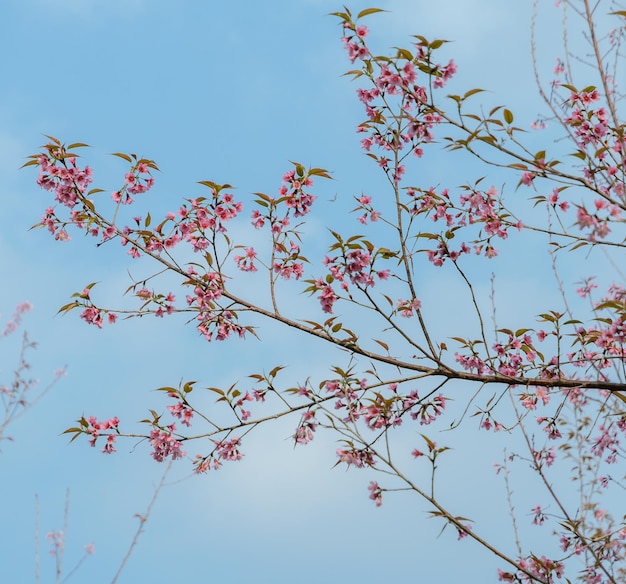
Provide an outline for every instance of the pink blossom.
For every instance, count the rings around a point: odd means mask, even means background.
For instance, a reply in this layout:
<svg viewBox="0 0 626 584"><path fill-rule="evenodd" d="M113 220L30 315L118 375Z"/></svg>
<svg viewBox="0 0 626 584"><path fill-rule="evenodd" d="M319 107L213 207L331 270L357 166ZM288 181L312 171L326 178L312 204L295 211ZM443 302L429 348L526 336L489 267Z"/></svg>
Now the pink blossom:
<svg viewBox="0 0 626 584"><path fill-rule="evenodd" d="M97 326L98 328L102 328L103 322L102 316L100 310L94 307L88 307L81 313L80 317L88 323Z"/></svg>
<svg viewBox="0 0 626 584"><path fill-rule="evenodd" d="M182 402L179 402L174 405L167 406L167 408L173 416L181 420L182 424L188 427L192 426L191 425L191 420L193 417L193 410L187 405Z"/></svg>
<svg viewBox="0 0 626 584"><path fill-rule="evenodd" d="M243 271L252 272L257 271L254 261L257 255L254 248L250 247L245 249L245 256L238 255L234 256L234 260L237 264L238 268Z"/></svg>
<svg viewBox="0 0 626 584"><path fill-rule="evenodd" d="M317 423L315 419L315 412L308 410L303 414L300 424L296 430L294 436L295 442L299 444L306 444L312 441L314 437L314 433L317 428Z"/></svg>
<svg viewBox="0 0 626 584"><path fill-rule="evenodd" d="M332 313L334 304L338 298L331 286L325 283L321 279L316 282L317 289L321 291L321 293L318 297L323 311L327 313Z"/></svg>
<svg viewBox="0 0 626 584"><path fill-rule="evenodd" d="M230 440L215 442L216 446L216 454L219 460L234 461L240 461L244 456L239 449L241 445L241 441L238 437L234 437Z"/></svg>
<svg viewBox="0 0 626 584"><path fill-rule="evenodd" d="M186 452L181 451L182 443L175 438L173 434L176 428L174 424L170 424L166 429L161 430L157 428L153 428L150 433L149 442L153 449L151 455L158 462L163 462L167 457L171 456L173 460L184 457Z"/></svg>
<svg viewBox="0 0 626 584"><path fill-rule="evenodd" d="M379 486L377 482L371 481L369 484L368 489L370 492L369 498L374 501L377 507L380 507L382 504L382 490Z"/></svg>
<svg viewBox="0 0 626 584"><path fill-rule="evenodd" d="M545 522L547 518L542 509L540 505L536 505L532 510L533 515L533 519L532 523L536 525L541 525Z"/></svg>

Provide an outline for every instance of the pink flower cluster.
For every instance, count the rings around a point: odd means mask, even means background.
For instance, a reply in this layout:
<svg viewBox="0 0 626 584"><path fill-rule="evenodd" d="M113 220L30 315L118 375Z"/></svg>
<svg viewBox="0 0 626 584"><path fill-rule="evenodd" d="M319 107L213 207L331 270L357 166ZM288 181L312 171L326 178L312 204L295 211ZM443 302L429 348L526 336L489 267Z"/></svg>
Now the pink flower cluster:
<svg viewBox="0 0 626 584"><path fill-rule="evenodd" d="M182 424L188 427L192 426L191 425L191 421L193 417L193 410L185 403L179 400L176 404L167 406L167 408L173 417L180 419ZM177 395L173 393L169 396L178 399Z"/></svg>
<svg viewBox="0 0 626 584"><path fill-rule="evenodd" d="M76 157L68 154L62 146L49 145L46 149L47 153L40 154L37 159L40 171L37 183L41 188L54 193L55 200L72 210L83 196L92 180L92 172L91 167L79 168ZM50 225L46 223L49 229L54 232Z"/></svg>
<svg viewBox="0 0 626 584"><path fill-rule="evenodd" d="M547 517L540 505L536 505L531 511L533 515L532 523L535 525L542 525L547 521Z"/></svg>
<svg viewBox="0 0 626 584"><path fill-rule="evenodd" d="M369 52L366 46L358 41L364 39L369 32L366 26L355 26L347 22L344 25L344 35L342 39L344 46L348 53L349 58L352 63L359 59L364 59L368 57ZM353 31L354 35L350 34Z"/></svg>
<svg viewBox="0 0 626 584"><path fill-rule="evenodd" d="M163 462L167 457L171 456L174 461L185 456L185 452L181 450L182 446L181 442L175 438L174 433L176 429L175 424L169 424L165 429L153 428L150 433L149 442L152 447L152 457L158 462Z"/></svg>
<svg viewBox="0 0 626 584"><path fill-rule="evenodd" d="M358 449L353 447L346 449L339 448L336 452L340 462L347 464L349 466L354 466L357 468L371 467L375 466L375 460L371 451L366 448L362 449Z"/></svg>
<svg viewBox="0 0 626 584"><path fill-rule="evenodd" d="M369 430L378 430L400 426L406 414L422 425L428 425L442 415L445 409L447 398L440 394L429 399L420 398L417 391L413 390L408 395L401 395L398 391L398 384L394 383L387 385L387 394L377 393L365 400L361 396L367 388L367 380L348 379L330 380L325 383L325 391L336 396L335 410L345 410L346 414L343 420L347 423L354 423L362 418Z"/></svg>
<svg viewBox="0 0 626 584"><path fill-rule="evenodd" d="M238 437L234 437L230 440L214 441L215 447L214 451L208 456L197 455L194 463L195 467L194 471L197 473L204 473L210 470L218 470L222 465L223 461L238 461L242 459L244 455L240 450L241 441Z"/></svg>
<svg viewBox="0 0 626 584"><path fill-rule="evenodd" d="M362 416L368 428L372 430L397 426L401 425L402 421L400 412L394 411L394 406L397 402L394 398L386 399L380 394L376 394L374 398L370 400L370 405L362 406L358 416Z"/></svg>
<svg viewBox="0 0 626 584"><path fill-rule="evenodd" d="M253 263L257 255L253 247L249 247L244 250L245 251L244 255L235 255L233 259L236 263L238 268L239 269L246 272L253 272L257 271L257 266Z"/></svg>
<svg viewBox="0 0 626 584"><path fill-rule="evenodd" d="M417 85L418 68L416 61L422 70L429 70L432 84L435 89L443 87L456 72L456 64L451 60L447 65L435 64L431 59L433 49L422 39L414 45L415 55L411 54L408 50L403 50L401 59L396 62L385 59L372 58L364 40L367 34L365 27L358 27L348 20L344 24L344 45L348 51L351 63L358 59L365 62L362 71L372 82L373 87L369 89L357 89L359 100L364 104L367 118L357 129L361 132L369 132L369 136L361 141L362 147L368 152L375 146L384 152L399 152L406 147L410 148L417 157L424 153L419 144L433 141L433 128L443 120L429 106L427 81L425 85ZM369 154L376 159L392 181L397 184L401 179L404 172L404 166L399 164L389 165L390 160L385 155L378 158L373 154ZM398 115L394 114L389 100L391 96L398 96L397 110L402 112L402 123L398 124ZM377 71L372 71L372 65L377 66Z"/></svg>
<svg viewBox="0 0 626 584"><path fill-rule="evenodd" d="M295 217L301 217L309 213L312 205L316 197L304 191L304 187L309 187L313 185L313 179L309 176L304 177L296 176L296 170L292 169L283 176L283 185L280 189L280 196L285 198L287 208L293 210Z"/></svg>
<svg viewBox="0 0 626 584"><path fill-rule="evenodd" d="M329 272L333 279L341 283L341 287L345 290L349 289L346 277L353 284L365 288L370 287L375 285L375 281L374 276L381 280L385 280L389 277L390 271L386 270L378 271L374 270L374 263L376 256L372 254L370 250L364 249L343 249L341 255L331 258L326 256L323 262L328 268Z"/></svg>
<svg viewBox="0 0 626 584"><path fill-rule="evenodd" d="M626 164L626 141L620 128L612 128L607 107L597 107L593 106L602 99L597 89L591 87L581 91L576 91L570 86L566 86L572 91L565 103L569 109L569 114L563 118L563 123L570 128L579 149L577 156L586 162L583 172L588 184L600 195L593 203L593 211L585 204L578 204L576 223L581 230L588 231L588 240L595 241L606 238L610 234L609 222L620 220L622 211L626 202L626 190L624 184L624 168Z"/></svg>
<svg viewBox="0 0 626 584"><path fill-rule="evenodd" d="M310 292L320 292L318 299L324 312L332 313L334 304L338 299L338 297L331 284L336 281L344 291L348 291L351 284L361 289L365 289L375 285L376 280L387 280L391 274L389 269L377 270L374 266L379 257L385 258L390 256L390 251L383 248L377 250L367 241L357 242L361 237L355 236L343 243L337 234L338 243L331 245L331 250L340 249L340 254L333 257L325 256L323 264L328 267L329 273L324 280L320 278L314 281L308 281L312 284L305 291Z"/></svg>
<svg viewBox="0 0 626 584"><path fill-rule="evenodd" d="M242 395L231 404L233 409L237 414L237 410L240 410L238 414L243 422L250 418L251 412L243 407L246 402L254 401L255 397L247 391L244 395ZM259 401L258 399L255 401Z"/></svg>
<svg viewBox="0 0 626 584"><path fill-rule="evenodd" d="M564 564L559 561L551 560L544 556L539 557L532 555L526 558L521 558L516 562L525 572L519 571L516 573L506 572L498 568L498 581L505 582L527 584L532 584L537 581L546 582L555 582L554 578L562 578L564 574L565 568ZM533 574L532 578L527 574Z"/></svg>
<svg viewBox="0 0 626 584"><path fill-rule="evenodd" d="M455 360L466 370L482 374L491 371L510 377L523 377L538 359L543 361L543 357L535 348L532 336L525 331L520 331L516 336L512 331L508 331L508 338L506 342L495 342L492 347L496 357L488 361L479 355L476 343L464 343L470 354L455 353ZM547 403L543 390L537 389L535 396ZM545 334L537 333L537 339L541 340L545 339ZM542 377L549 377L547 374ZM529 401L526 405L530 405Z"/></svg>
<svg viewBox="0 0 626 584"><path fill-rule="evenodd" d="M49 552L51 556L56 557L63 554L63 552L65 541L65 536L64 531L51 531L47 533L47 538L51 546Z"/></svg>
<svg viewBox="0 0 626 584"><path fill-rule="evenodd" d="M491 242L493 236L505 240L508 236L508 230L512 225L507 219L508 214L500 202L497 189L493 186L484 192L466 186L466 193L459 196L458 203L453 202L446 188L438 195L433 188L427 190L408 188L406 192L410 199L408 207L410 214L414 216L430 216L434 222L445 222L445 230L438 234L422 234L423 238L431 239L437 242L436 249L425 250L432 264L439 267L448 259L455 261L463 254L468 254L473 250L476 254L491 258L498 254ZM470 248L466 242L462 242L456 249L450 247L451 240L459 229L475 224L480 227L477 237L470 242L474 248ZM521 229L522 225L518 222L514 227Z"/></svg>
<svg viewBox="0 0 626 584"><path fill-rule="evenodd" d="M272 271L287 280L293 278L297 280L301 278L304 272L303 258L300 253L298 225L291 227L291 219L301 217L309 213L316 197L304 190L313 185L313 175L329 178L328 173L322 169L311 169L307 170L301 165L295 162L295 167L283 175L283 179L278 198L273 198L258 192L256 202L262 210L255 209L251 216L253 226L257 229L262 229L268 222L272 239Z"/></svg>
<svg viewBox="0 0 626 584"><path fill-rule="evenodd" d="M2 336L7 336L14 332L20 325L22 320L22 316L27 313L32 309L32 305L27 301L25 301L17 305L13 314L12 315L11 320L9 320L5 326L4 330L2 332Z"/></svg>
<svg viewBox="0 0 626 584"><path fill-rule="evenodd" d="M595 320L601 324L587 327L579 326L576 331L580 348L577 352L568 353L568 357L574 366L596 369L608 369L614 361L623 359L626 355L626 319L622 310L615 311L615 306L626 306L626 289L616 284L610 286L605 296L594 305L594 310L600 314L607 308L609 314ZM586 284L589 290L596 285ZM580 290L585 292L586 288Z"/></svg>
<svg viewBox="0 0 626 584"><path fill-rule="evenodd" d="M583 148L591 144L597 147L602 139L606 136L608 129L608 112L602 107L595 110L589 107L593 103L599 101L600 97L597 89L588 92L584 91L579 93L572 92L569 99L571 110L570 116L565 118L565 123L573 128L576 137L580 146Z"/></svg>
<svg viewBox="0 0 626 584"><path fill-rule="evenodd" d="M323 312L333 314L333 307L338 298L338 297L331 285L321 279L316 280L313 286L314 290L320 291L320 295L318 297Z"/></svg>
<svg viewBox="0 0 626 584"><path fill-rule="evenodd" d="M211 190L211 199L202 197L187 200L187 204L182 205L176 213L171 212L167 214L164 220L150 233L146 233L145 229L129 230L128 235L136 231L141 237L147 250L153 252L159 252L164 249L171 250L183 241L188 242L195 253L205 251L211 245L214 233L226 233L227 229L226 224L237 216L243 210L243 203L235 201L233 195L224 191L224 186L202 182ZM169 232L163 233L164 227L171 223Z"/></svg>
<svg viewBox="0 0 626 584"><path fill-rule="evenodd" d="M125 174L125 184L121 189L112 193L112 199L115 203L120 204L128 205L134 202L130 195L136 195L144 193L151 189L154 185L154 179L151 173L150 166L147 161L140 161L132 167L130 171Z"/></svg>
<svg viewBox="0 0 626 584"><path fill-rule="evenodd" d="M380 507L382 504L382 490L376 481L371 481L369 484L368 489L370 492L369 499L374 501L377 507Z"/></svg>
<svg viewBox="0 0 626 584"><path fill-rule="evenodd" d="M302 416L300 423L293 436L294 439L297 444L306 444L312 441L314 437L314 434L317 428L317 422L315 416L315 411L307 410Z"/></svg>
<svg viewBox="0 0 626 584"><path fill-rule="evenodd" d="M412 391L404 398L402 406L405 411L410 412L411 419L419 421L420 425L428 425L435 421L440 416L444 413L447 399L441 393L429 400L425 400L419 397L417 391Z"/></svg>
<svg viewBox="0 0 626 584"><path fill-rule="evenodd" d="M419 299L407 300L403 300L399 299L397 302L397 311L402 317L409 318L411 317L421 309L421 302Z"/></svg>
<svg viewBox="0 0 626 584"><path fill-rule="evenodd" d="M334 406L336 410L345 409L347 413L343 421L350 422L356 422L359 418L361 414L361 404L359 396L367 387L367 380L363 378L359 380L351 378L343 378L345 379L328 380L325 384L325 391L333 395L336 399Z"/></svg>
<svg viewBox="0 0 626 584"><path fill-rule="evenodd" d="M444 413L447 398L440 394L429 400L420 399L417 391L413 390L407 396L397 395L397 384L391 384L388 388L392 394L388 399L378 393L369 406L362 406L357 414L351 417L356 418L363 416L368 427L372 430L376 429L401 426L404 414L409 413L412 420L419 421L420 425L429 425Z"/></svg>
<svg viewBox="0 0 626 584"><path fill-rule="evenodd" d="M188 271L190 278L186 284L193 286L193 293L186 297L187 304L198 312L196 318L198 322L197 327L198 332L208 341L215 339L221 341L228 339L234 333L241 337L245 335L245 328L236 323L236 314L230 310L221 309L215 302L222 297L222 278L218 272L208 272L201 276L197 275L192 266Z"/></svg>
<svg viewBox="0 0 626 584"><path fill-rule="evenodd" d="M115 433L106 434L107 438L105 445L101 451L108 454L115 452L114 444L116 440L116 434L119 434L118 428L119 422L119 418L115 417L109 419L105 421L100 422L93 416L86 419L87 427L84 431L92 436L89 442L92 447L95 447L97 440L102 433L112 429Z"/></svg>
<svg viewBox="0 0 626 584"><path fill-rule="evenodd" d="M607 426L601 424L598 429L600 434L595 439L591 451L594 455L600 458L606 455L605 462L609 464L613 464L617 462L618 455L620 454L620 440L614 425ZM626 424L622 422L622 430L626 430Z"/></svg>
<svg viewBox="0 0 626 584"><path fill-rule="evenodd" d="M543 466L544 464L549 467L553 464L556 459L556 452L553 446L549 448L543 448L538 451L533 450L532 454L536 465L539 467Z"/></svg>
<svg viewBox="0 0 626 584"><path fill-rule="evenodd" d="M371 197L364 194L359 197L354 197L358 204L358 206L352 211L363 211L363 216L358 217L358 221L363 224L366 224L368 220L372 222L377 222L380 218L382 214L381 212L374 209L371 203Z"/></svg>

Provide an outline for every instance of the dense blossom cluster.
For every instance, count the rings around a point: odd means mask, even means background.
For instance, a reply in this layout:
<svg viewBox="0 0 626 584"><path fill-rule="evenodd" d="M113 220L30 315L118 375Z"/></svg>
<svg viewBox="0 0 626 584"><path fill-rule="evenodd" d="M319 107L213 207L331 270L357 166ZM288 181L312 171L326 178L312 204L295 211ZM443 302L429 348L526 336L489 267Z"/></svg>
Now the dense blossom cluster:
<svg viewBox="0 0 626 584"><path fill-rule="evenodd" d="M47 153L39 155L37 159L40 171L37 183L40 187L48 191L53 192L55 200L71 210L80 202L79 197L85 195L88 187L91 183L93 172L89 166L79 168L76 156L69 156L60 148L55 149L53 144L47 148Z"/></svg>
<svg viewBox="0 0 626 584"><path fill-rule="evenodd" d="M420 158L423 154L422 144L431 142L434 138L433 130L443 119L430 105L428 83L432 82L434 88L441 88L456 72L456 64L452 61L444 66L432 62L430 49L421 41L415 44L414 54L404 49L397 60L377 59L372 57L365 42L368 32L366 26L356 26L347 20L344 24L344 44L352 62L359 60L365 64L364 69L358 75L365 74L371 79L373 86L370 90L361 88L357 91L360 102L364 104L367 117L359 126L358 131L369 135L361 141L362 148L375 159L393 183L399 183L406 169L403 164L393 164L391 157L407 148ZM396 109L401 115L395 113L390 104L391 97L396 97L399 102ZM427 70L429 74L424 76L422 85L418 84L419 69ZM380 156L370 153L374 146L383 152ZM378 68L372 71L371 64Z"/></svg>
<svg viewBox="0 0 626 584"><path fill-rule="evenodd" d="M174 435L176 428L175 424L169 424L165 429L154 428L150 431L149 438L149 442L152 448L152 456L157 462L161 462L170 457L174 460L184 457L186 453L182 450L182 444Z"/></svg>

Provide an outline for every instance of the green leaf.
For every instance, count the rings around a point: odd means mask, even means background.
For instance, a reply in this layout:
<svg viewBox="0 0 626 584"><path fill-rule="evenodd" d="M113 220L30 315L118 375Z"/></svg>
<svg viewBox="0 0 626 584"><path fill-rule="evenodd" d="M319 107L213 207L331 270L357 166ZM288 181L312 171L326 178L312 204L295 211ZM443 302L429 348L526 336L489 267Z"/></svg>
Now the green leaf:
<svg viewBox="0 0 626 584"><path fill-rule="evenodd" d="M283 368L284 370L284 366L276 366L270 371L269 376L271 379L275 378L279 371L280 372Z"/></svg>
<svg viewBox="0 0 626 584"><path fill-rule="evenodd" d="M78 302L73 302L67 304L63 306L58 310L57 314L64 312L67 312L71 310L80 306Z"/></svg>
<svg viewBox="0 0 626 584"><path fill-rule="evenodd" d="M386 12L385 10L378 8L368 8L359 12L356 18L356 20L372 14L382 12Z"/></svg>
<svg viewBox="0 0 626 584"><path fill-rule="evenodd" d="M538 315L541 319L541 321L551 322L555 322L557 320L553 315L545 313L541 313L543 314Z"/></svg>
<svg viewBox="0 0 626 584"><path fill-rule="evenodd" d="M514 118L513 114L510 110L506 109L504 109L503 113L503 117L505 121L507 124L511 124L513 122Z"/></svg>
<svg viewBox="0 0 626 584"><path fill-rule="evenodd" d="M474 88L476 89L472 89L466 92L463 97L464 100L471 96L484 91L485 90L478 88Z"/></svg>
<svg viewBox="0 0 626 584"><path fill-rule="evenodd" d="M310 176L319 176L323 178L331 179L332 181L332 177L327 170L320 168L311 168L308 172L309 177Z"/></svg>
<svg viewBox="0 0 626 584"><path fill-rule="evenodd" d="M65 430L62 434L71 433L81 433L82 431L82 429L81 428L73 427Z"/></svg>
<svg viewBox="0 0 626 584"><path fill-rule="evenodd" d="M339 12L333 12L328 15L335 16L336 16L346 21L349 21L350 19L350 15L349 13Z"/></svg>
<svg viewBox="0 0 626 584"><path fill-rule="evenodd" d="M112 153L112 155L123 159L129 163L132 163L132 160L130 156L126 154L122 153Z"/></svg>
<svg viewBox="0 0 626 584"><path fill-rule="evenodd" d="M347 76L351 75L356 79L363 75L363 72L359 70L350 70L343 74L343 76Z"/></svg>
<svg viewBox="0 0 626 584"><path fill-rule="evenodd" d="M183 387L183 391L186 393L190 393L193 389L193 385L198 382L194 381L189 381L191 382L186 382Z"/></svg>
<svg viewBox="0 0 626 584"><path fill-rule="evenodd" d="M435 50L441 47L443 44L449 42L445 40L435 39L437 40L432 41L429 46L431 49Z"/></svg>
<svg viewBox="0 0 626 584"><path fill-rule="evenodd" d="M397 48L398 53L398 57L403 58L409 61L413 61L413 56L411 52L406 49L402 48Z"/></svg>
<svg viewBox="0 0 626 584"><path fill-rule="evenodd" d="M388 344L387 344L382 341L376 339L372 339L379 345L388 352L389 352L389 348Z"/></svg>

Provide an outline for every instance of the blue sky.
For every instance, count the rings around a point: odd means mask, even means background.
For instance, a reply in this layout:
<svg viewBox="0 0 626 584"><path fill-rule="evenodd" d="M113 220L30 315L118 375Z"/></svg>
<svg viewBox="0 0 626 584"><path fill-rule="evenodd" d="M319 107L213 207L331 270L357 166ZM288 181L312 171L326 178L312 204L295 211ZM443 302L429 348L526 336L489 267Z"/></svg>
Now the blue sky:
<svg viewBox="0 0 626 584"><path fill-rule="evenodd" d="M82 141L93 146L85 155L95 170L95 185L113 191L126 169L109 152L133 152L156 160L160 168L150 209L175 210L181 198L199 195L198 179L235 184L239 196L253 191L274 192L291 160L332 170L334 179L315 191L324 202L338 195L337 205L314 219L312 241L334 222L344 223L354 195L382 188L380 178L360 151L354 128L363 116L351 81L340 75L350 67L340 43L340 26L328 14L342 5L320 0L245 2L133 0L9 0L0 7L0 74L5 86L0 95L0 306L5 320L22 299L35 305L24 326L40 346L31 356L36 374L44 384L58 367L68 365L68 374L48 396L9 429L15 442L3 444L0 462L4 479L0 521L8 535L0 553L6 582L34 581L35 492L39 494L42 539L41 582L54 582L52 561L46 554L45 532L62 527L64 490L71 489L66 568L81 557L82 545L94 542L96 552L70 581L110 582L138 523L133 514L143 513L164 468L150 460L146 446L122 442L115 456L102 456L81 439L70 445L60 432L82 414L138 420L160 399L150 390L188 378L210 385L226 385L264 367L289 363L295 377L305 375L312 353L323 366L331 356L325 347L307 345L290 353L300 340L282 331L268 330L268 344L206 345L180 320L122 322L101 331L85 326L76 315L56 316L58 308L87 283L99 280L102 297L114 303L127 285L128 259L116 250L95 250L91 240L58 245L41 230L28 231L49 203L30 169L18 170L49 134L67 142ZM322 436L304 449L292 450L292 424L280 422L262 431L246 448L246 460L207 476L190 478L190 464L176 466L120 582L246 582L280 584L290 582L479 582L493 575L495 563L472 543L462 542L448 529L435 541L442 526L427 517L423 504L406 494L389 495L379 510L366 498L369 475L335 468L333 437ZM529 125L538 110L529 55L530 2L390 0L377 5L390 11L368 22L381 49L408 43L410 33L453 40L447 54L459 64L458 87L492 89L485 99L491 104L506 103ZM485 515L487 532L509 536L502 489L490 469L503 445L476 435L471 447L477 461L453 452L445 495ZM474 170L459 158L438 154L410 171L426 183L474 180ZM442 327L452 328L462 320L462 310L455 306L454 282L440 281L425 284L425 295L441 297ZM542 274L509 272L502 283L503 295L518 295L521 281L541 291ZM14 364L17 336L2 340L1 379L6 380ZM523 319L524 310L516 303L504 303L501 314ZM550 71L559 39L544 36ZM355 12L370 5L360 1L349 5Z"/></svg>

